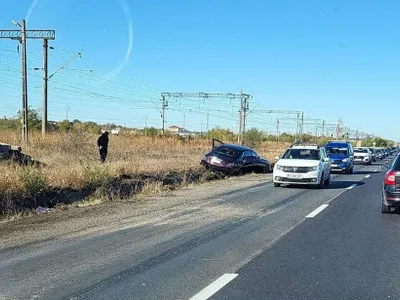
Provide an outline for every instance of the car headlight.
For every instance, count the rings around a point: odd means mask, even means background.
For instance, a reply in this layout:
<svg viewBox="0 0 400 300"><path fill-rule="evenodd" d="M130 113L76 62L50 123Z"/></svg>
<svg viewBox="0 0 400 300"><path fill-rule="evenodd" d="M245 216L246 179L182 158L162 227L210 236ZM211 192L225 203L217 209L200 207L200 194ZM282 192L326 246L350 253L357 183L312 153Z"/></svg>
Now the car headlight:
<svg viewBox="0 0 400 300"><path fill-rule="evenodd" d="M341 161L343 162L348 162L349 160L350 159L346 158Z"/></svg>
<svg viewBox="0 0 400 300"><path fill-rule="evenodd" d="M319 164L318 166L311 167L310 166L308 170L311 172L312 171L318 171L320 167L319 168Z"/></svg>
<svg viewBox="0 0 400 300"><path fill-rule="evenodd" d="M279 165L277 165L275 166L277 170L282 171L284 170L284 167Z"/></svg>

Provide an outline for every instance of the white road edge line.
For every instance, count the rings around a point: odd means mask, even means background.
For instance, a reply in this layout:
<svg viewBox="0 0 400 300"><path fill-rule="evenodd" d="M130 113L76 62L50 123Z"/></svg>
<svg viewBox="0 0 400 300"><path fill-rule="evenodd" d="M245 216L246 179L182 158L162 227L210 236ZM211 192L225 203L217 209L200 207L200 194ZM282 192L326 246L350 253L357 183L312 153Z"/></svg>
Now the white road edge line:
<svg viewBox="0 0 400 300"><path fill-rule="evenodd" d="M330 205L327 204L322 204L321 206L316 209L306 216L306 218L313 218L322 211Z"/></svg>
<svg viewBox="0 0 400 300"><path fill-rule="evenodd" d="M372 175L366 175L365 178L368 178Z"/></svg>
<svg viewBox="0 0 400 300"><path fill-rule="evenodd" d="M352 184L351 186L347 187L347 190L350 190L357 186L357 184Z"/></svg>
<svg viewBox="0 0 400 300"><path fill-rule="evenodd" d="M188 300L205 300L211 297L231 281L239 275L237 274L232 273L234 274L225 274L220 277L191 298Z"/></svg>

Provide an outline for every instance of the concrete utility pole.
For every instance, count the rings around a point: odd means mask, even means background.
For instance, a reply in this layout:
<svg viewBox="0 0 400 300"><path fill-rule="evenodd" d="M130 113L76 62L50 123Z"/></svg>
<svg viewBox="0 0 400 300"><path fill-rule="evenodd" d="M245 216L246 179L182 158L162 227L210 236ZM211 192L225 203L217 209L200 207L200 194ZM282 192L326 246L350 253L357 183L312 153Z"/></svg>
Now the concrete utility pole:
<svg viewBox="0 0 400 300"><path fill-rule="evenodd" d="M209 111L210 111L208 108L207 112L207 116L206 129L208 133L209 130Z"/></svg>
<svg viewBox="0 0 400 300"><path fill-rule="evenodd" d="M69 110L72 109L68 106L66 109L66 120L69 121Z"/></svg>
<svg viewBox="0 0 400 300"><path fill-rule="evenodd" d="M43 43L43 86L42 113L42 135L46 135L47 115L47 104L48 94L47 90L48 74L48 40L44 38Z"/></svg>
<svg viewBox="0 0 400 300"><path fill-rule="evenodd" d="M27 56L26 45L27 39L42 39L46 41L55 39L55 30L26 30L26 24L25 20L22 20L21 23L14 21L11 22L20 28L20 30L0 30L0 39L3 38L17 40L21 43L22 49L22 143L28 143L28 134L29 130L28 117L29 107L28 103L27 72ZM47 105L46 106L46 111L43 111L42 114L47 120ZM43 119L42 122L43 125Z"/></svg>
<svg viewBox="0 0 400 300"><path fill-rule="evenodd" d="M303 142L304 126L304 112L301 112L301 119L300 134L300 138L301 142Z"/></svg>
<svg viewBox="0 0 400 300"><path fill-rule="evenodd" d="M322 132L321 136L324 137L325 135L325 119L322 123Z"/></svg>
<svg viewBox="0 0 400 300"><path fill-rule="evenodd" d="M147 124L148 116L146 115L144 119L145 119L144 132L145 136L147 136Z"/></svg>
<svg viewBox="0 0 400 300"><path fill-rule="evenodd" d="M25 20L21 20L21 34L22 56L22 90L23 112L23 135L24 143L28 143L29 140L28 135L28 105L27 82L27 68L26 45L26 29Z"/></svg>
<svg viewBox="0 0 400 300"><path fill-rule="evenodd" d="M162 96L162 115L161 113L162 121L162 132L163 136L165 132L166 116L166 110L168 106L168 102L166 100L165 96Z"/></svg>
<svg viewBox="0 0 400 300"><path fill-rule="evenodd" d="M278 118L276 122L276 126L277 134L276 132L277 139L277 143L279 143L279 134L280 136L279 131L279 127L280 123Z"/></svg>
<svg viewBox="0 0 400 300"><path fill-rule="evenodd" d="M241 98L241 104L239 125L238 144L239 142L242 146L244 142L243 138L245 131L246 126L246 122L247 112L249 108L248 97L248 95L243 93L242 89L240 92Z"/></svg>

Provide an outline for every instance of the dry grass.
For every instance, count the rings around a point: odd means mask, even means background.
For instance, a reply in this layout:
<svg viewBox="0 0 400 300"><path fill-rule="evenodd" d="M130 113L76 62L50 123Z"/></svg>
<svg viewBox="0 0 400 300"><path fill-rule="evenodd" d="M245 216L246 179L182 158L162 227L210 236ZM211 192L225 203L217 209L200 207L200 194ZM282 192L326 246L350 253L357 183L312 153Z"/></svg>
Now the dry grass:
<svg viewBox="0 0 400 300"><path fill-rule="evenodd" d="M31 156L35 159L46 164L45 168L38 169L24 168L6 163L0 163L0 172L2 179L0 183L0 193L8 198L14 198L11 196L28 196L41 190L45 185L60 188L72 188L79 189L90 184L104 181L111 177L129 174L129 175L141 173L154 174L170 171L181 171L199 168L199 162L201 158L210 148L211 141L204 139L198 139L186 141L171 137L160 138L137 136L110 136L109 153L106 164L99 164L96 142L98 136L85 133L51 133L43 137L38 133L31 133L29 146L23 147L23 152ZM280 154L287 145L265 142L257 149L262 156L274 161L274 157ZM20 136L15 131L0 131L0 142L19 145Z"/></svg>

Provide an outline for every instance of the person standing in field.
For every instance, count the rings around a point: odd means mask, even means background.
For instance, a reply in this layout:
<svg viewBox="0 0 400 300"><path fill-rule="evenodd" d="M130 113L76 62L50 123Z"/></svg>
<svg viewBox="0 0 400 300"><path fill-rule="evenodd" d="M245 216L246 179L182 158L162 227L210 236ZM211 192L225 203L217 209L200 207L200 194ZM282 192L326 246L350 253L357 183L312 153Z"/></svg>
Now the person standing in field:
<svg viewBox="0 0 400 300"><path fill-rule="evenodd" d="M98 145L100 155L100 159L102 163L104 163L106 159L107 155L109 138L108 137L108 133L106 130L98 139L97 143Z"/></svg>

